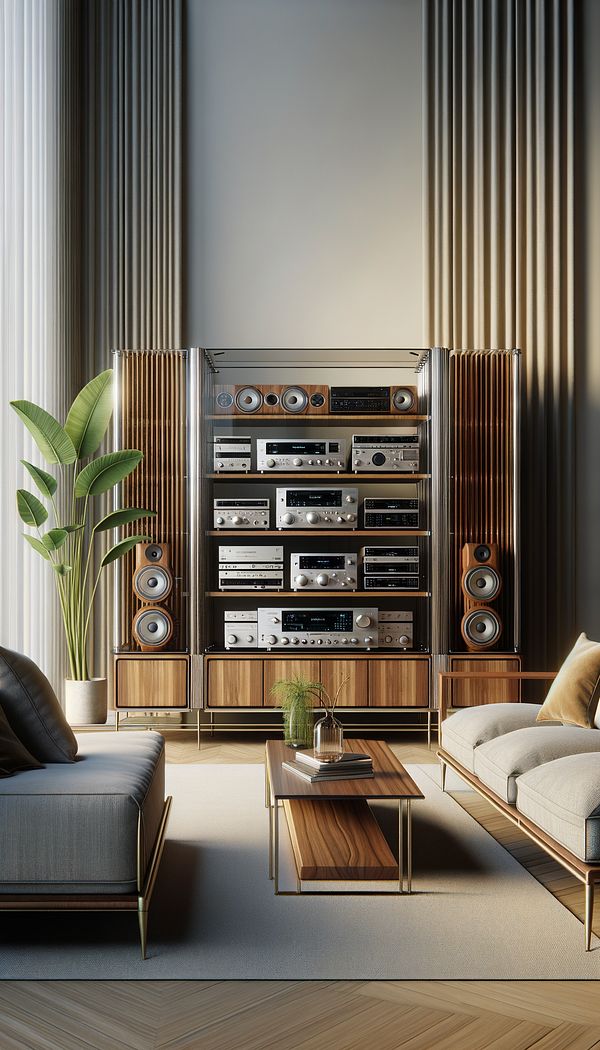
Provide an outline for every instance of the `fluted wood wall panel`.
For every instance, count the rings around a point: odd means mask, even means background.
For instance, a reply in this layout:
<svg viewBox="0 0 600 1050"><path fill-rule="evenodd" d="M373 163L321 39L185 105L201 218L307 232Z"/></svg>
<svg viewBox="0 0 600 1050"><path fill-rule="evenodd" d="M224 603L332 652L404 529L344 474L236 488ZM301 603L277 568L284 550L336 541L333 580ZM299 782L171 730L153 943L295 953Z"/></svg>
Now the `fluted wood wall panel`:
<svg viewBox="0 0 600 1050"><path fill-rule="evenodd" d="M454 651L467 649L459 631L464 608L461 584L462 570L462 548L465 543L497 543L499 550L499 567L503 583L500 596L489 605L499 612L504 631L494 650L511 651L516 646L514 608L515 584L515 501L517 497L514 488L515 457L519 454L514 442L515 410L513 402L515 355L511 352L493 352L453 352L450 357L452 453L451 606L451 647Z"/></svg>
<svg viewBox="0 0 600 1050"><path fill-rule="evenodd" d="M183 594L188 585L188 538L186 518L186 354L178 352L124 352L118 355L121 424L119 438L122 447L139 448L145 456L136 470L124 482L122 488L123 505L140 507L157 511L156 517L144 519L127 528L129 533L143 532L151 536L154 541L170 543L174 584L173 591L166 604L175 618L175 629L167 650L177 651L187 648L187 609ZM133 592L131 584L135 563L135 550L123 559L119 567L120 597L118 604L120 645L135 649L131 628L133 617L141 604Z"/></svg>
<svg viewBox="0 0 600 1050"><path fill-rule="evenodd" d="M80 210L81 149L79 107L80 5L74 0L4 0L0 5L0 542L1 560L0 643L28 654L46 673L61 698L67 660L54 582L49 566L22 540L23 527L16 514L15 489L34 487L19 459L46 466L33 440L8 406L8 400L21 398L37 402L63 421L77 383L81 342L80 311Z"/></svg>
<svg viewBox="0 0 600 1050"><path fill-rule="evenodd" d="M574 462L573 413L575 357L574 269L574 62L576 5L570 0L426 0L424 87L426 115L425 154L425 342L457 349L518 348L523 352L524 392L523 461L523 565L524 649L531 665L552 667L566 652L574 634Z"/></svg>

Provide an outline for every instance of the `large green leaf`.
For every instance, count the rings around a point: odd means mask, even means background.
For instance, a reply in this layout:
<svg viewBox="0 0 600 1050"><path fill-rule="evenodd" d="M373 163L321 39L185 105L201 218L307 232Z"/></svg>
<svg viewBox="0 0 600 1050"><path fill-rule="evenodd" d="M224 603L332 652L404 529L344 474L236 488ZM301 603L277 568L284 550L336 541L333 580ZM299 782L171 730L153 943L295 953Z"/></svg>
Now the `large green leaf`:
<svg viewBox="0 0 600 1050"><path fill-rule="evenodd" d="M28 534L23 534L25 539L35 551L41 555L45 560L50 561L50 555L40 540L35 537Z"/></svg>
<svg viewBox="0 0 600 1050"><path fill-rule="evenodd" d="M30 526L39 526L45 522L48 516L48 512L41 502L36 496L24 489L19 489L17 492L17 506L18 512L23 522Z"/></svg>
<svg viewBox="0 0 600 1050"><path fill-rule="evenodd" d="M42 538L42 542L45 548L49 551L54 551L60 549L66 540L68 535L67 530L60 528L55 528L48 531Z"/></svg>
<svg viewBox="0 0 600 1050"><path fill-rule="evenodd" d="M84 498L91 495L96 495L106 492L121 481L135 469L144 456L139 450L122 450L99 457L88 464L77 476L74 487L74 493L77 498Z"/></svg>
<svg viewBox="0 0 600 1050"><path fill-rule="evenodd" d="M156 511L140 508L120 508L110 513L98 522L94 530L100 532L119 527L132 522L141 518L152 517L156 516Z"/></svg>
<svg viewBox="0 0 600 1050"><path fill-rule="evenodd" d="M10 401L12 407L34 438L40 450L49 464L71 464L76 460L77 456L76 450L70 437L54 417L40 407L26 400Z"/></svg>
<svg viewBox="0 0 600 1050"><path fill-rule="evenodd" d="M20 461L27 470L37 486L42 495L50 499L56 491L57 487L57 481L55 477L49 473L34 465L24 460Z"/></svg>
<svg viewBox="0 0 600 1050"><path fill-rule="evenodd" d="M69 534L79 531L84 528L84 524L68 524L61 527Z"/></svg>
<svg viewBox="0 0 600 1050"><path fill-rule="evenodd" d="M121 557L127 553L136 545L141 542L149 542L152 537L145 535L135 535L122 540L107 551L102 560L101 565L103 566L107 565Z"/></svg>
<svg viewBox="0 0 600 1050"><path fill-rule="evenodd" d="M92 455L99 447L106 433L112 412L112 370L110 369L101 373L89 382L76 397L69 411L64 428L75 448L79 459Z"/></svg>

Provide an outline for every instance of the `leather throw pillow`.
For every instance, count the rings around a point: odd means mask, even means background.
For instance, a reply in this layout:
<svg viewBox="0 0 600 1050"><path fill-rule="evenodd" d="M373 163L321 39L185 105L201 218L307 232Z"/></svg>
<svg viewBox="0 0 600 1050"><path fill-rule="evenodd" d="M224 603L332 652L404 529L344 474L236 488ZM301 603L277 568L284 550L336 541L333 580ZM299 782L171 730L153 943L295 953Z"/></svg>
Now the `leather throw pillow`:
<svg viewBox="0 0 600 1050"><path fill-rule="evenodd" d="M11 776L16 772L32 769L44 768L42 763L30 754L12 730L2 708L0 706L0 778Z"/></svg>
<svg viewBox="0 0 600 1050"><path fill-rule="evenodd" d="M600 691L600 644L589 639L582 633L562 665L549 691L537 717L538 722L549 721L586 728L593 727Z"/></svg>
<svg viewBox="0 0 600 1050"><path fill-rule="evenodd" d="M63 711L50 683L34 662L27 657L0 646L0 704L13 731L28 751L42 763L62 763L74 761L77 753L77 741L66 719Z"/></svg>

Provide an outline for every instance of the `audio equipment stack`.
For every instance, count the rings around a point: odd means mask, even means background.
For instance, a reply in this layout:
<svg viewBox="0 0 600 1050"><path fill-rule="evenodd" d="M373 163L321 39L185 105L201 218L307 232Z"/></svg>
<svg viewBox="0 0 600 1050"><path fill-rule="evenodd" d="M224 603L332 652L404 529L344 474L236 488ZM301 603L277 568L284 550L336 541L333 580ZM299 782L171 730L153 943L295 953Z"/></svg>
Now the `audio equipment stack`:
<svg viewBox="0 0 600 1050"><path fill-rule="evenodd" d="M419 528L419 500L415 498L390 498L366 497L363 504L365 529L375 529L414 530Z"/></svg>
<svg viewBox="0 0 600 1050"><path fill-rule="evenodd" d="M416 405L417 395L416 388L411 386L397 387L381 386L377 387L335 386L330 389L330 414L366 415L371 414L402 413L409 413L413 411Z"/></svg>
<svg viewBox="0 0 600 1050"><path fill-rule="evenodd" d="M413 613L409 611L399 611L379 610L378 625L378 643L381 648L413 649Z"/></svg>
<svg viewBox="0 0 600 1050"><path fill-rule="evenodd" d="M361 554L363 574L363 590L419 590L419 547L396 546L390 547L369 546L361 548Z"/></svg>
<svg viewBox="0 0 600 1050"><path fill-rule="evenodd" d="M215 472L248 472L251 468L251 455L252 449L251 436L233 435L214 436L213 451L213 468Z"/></svg>
<svg viewBox="0 0 600 1050"><path fill-rule="evenodd" d="M502 580L499 570L499 558L498 545L494 543L467 543L463 546L462 557L462 576L461 583L464 599L464 612L461 623L461 633L467 648L473 652L489 650L497 644L502 634L502 624L499 613L492 605L500 594L502 587Z"/></svg>
<svg viewBox="0 0 600 1050"><path fill-rule="evenodd" d="M216 498L213 502L214 529L268 529L270 525L270 498L245 498Z"/></svg>
<svg viewBox="0 0 600 1050"><path fill-rule="evenodd" d="M155 543L141 544L136 545L136 566L132 581L133 590L138 599L143 603L133 618L132 627L132 635L142 652L159 652L168 645L173 635L174 625L172 613L162 604L168 600L173 588L173 577L170 565L170 551L168 545Z"/></svg>
<svg viewBox="0 0 600 1050"><path fill-rule="evenodd" d="M290 577L292 590L325 590L334 591L339 590L354 591L357 587L357 573L356 566L357 560L355 554L332 554L324 553L304 554L291 554Z"/></svg>
<svg viewBox="0 0 600 1050"><path fill-rule="evenodd" d="M218 584L220 590L279 590L284 587L283 546L257 546L219 546Z"/></svg>
<svg viewBox="0 0 600 1050"><path fill-rule="evenodd" d="M295 608L259 608L258 613L258 647L270 649L290 646L297 647L325 647L330 646L363 649L378 645L378 610L373 608L325 608L317 609Z"/></svg>
<svg viewBox="0 0 600 1050"><path fill-rule="evenodd" d="M247 648L257 648L257 610L225 610L224 615L224 644L226 649Z"/></svg>
<svg viewBox="0 0 600 1050"><path fill-rule="evenodd" d="M391 472L417 472L419 468L419 438L416 429L405 429L401 434L389 435L352 435L352 470L356 472L370 472L374 471Z"/></svg>
<svg viewBox="0 0 600 1050"><path fill-rule="evenodd" d="M257 470L262 471L295 471L341 472L345 470L348 458L347 440L343 438L332 440L325 438L313 438L309 440L297 438L287 439L257 439Z"/></svg>
<svg viewBox="0 0 600 1050"><path fill-rule="evenodd" d="M358 490L354 488L316 488L303 487L299 488L276 488L276 525L278 529L357 529Z"/></svg>

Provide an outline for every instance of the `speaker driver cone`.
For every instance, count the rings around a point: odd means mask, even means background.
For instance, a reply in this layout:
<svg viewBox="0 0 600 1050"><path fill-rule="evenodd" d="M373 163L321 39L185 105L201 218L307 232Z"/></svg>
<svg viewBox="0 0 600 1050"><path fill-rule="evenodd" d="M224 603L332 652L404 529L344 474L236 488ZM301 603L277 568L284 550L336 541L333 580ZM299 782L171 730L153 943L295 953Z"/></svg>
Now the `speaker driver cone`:
<svg viewBox="0 0 600 1050"><path fill-rule="evenodd" d="M166 599L172 590L172 577L170 572L159 566L147 566L135 572L133 580L133 587L137 596L144 601L158 602Z"/></svg>
<svg viewBox="0 0 600 1050"><path fill-rule="evenodd" d="M463 588L465 593L471 598L479 602L486 602L495 599L499 593L501 588L501 579L497 571L491 567L479 567L479 566L466 571L463 577Z"/></svg>
<svg viewBox="0 0 600 1050"><path fill-rule="evenodd" d="M502 627L498 615L492 609L478 609L470 611L463 617L461 628L463 636L468 645L474 648L486 648L495 644L502 633Z"/></svg>
<svg viewBox="0 0 600 1050"><path fill-rule="evenodd" d="M261 392L255 387L248 386L237 391L235 400L237 409L243 413L254 413L261 407L263 400Z"/></svg>
<svg viewBox="0 0 600 1050"><path fill-rule="evenodd" d="M408 388L399 388L394 392L393 399L394 408L400 412L408 412L414 407L414 399L413 392Z"/></svg>
<svg viewBox="0 0 600 1050"><path fill-rule="evenodd" d="M297 387L288 387L282 392L281 403L284 411L292 413L298 413L304 411L308 404L308 397L307 393L303 388Z"/></svg>
<svg viewBox="0 0 600 1050"><path fill-rule="evenodd" d="M173 621L169 612L162 608L146 607L138 611L134 619L132 627L134 638L143 647L158 649L164 647L169 641L173 633Z"/></svg>

